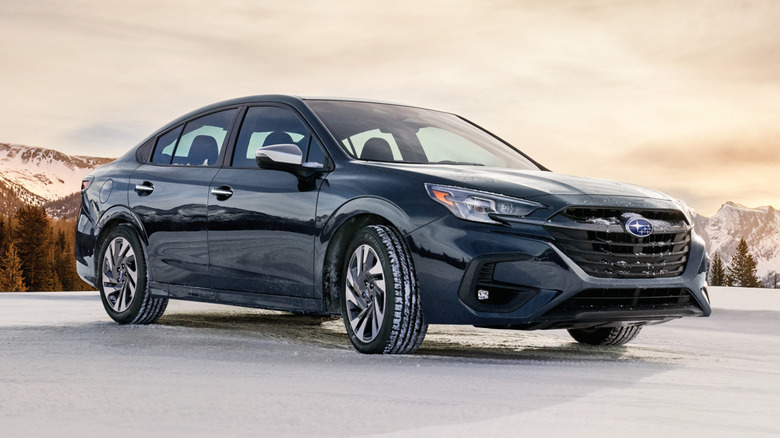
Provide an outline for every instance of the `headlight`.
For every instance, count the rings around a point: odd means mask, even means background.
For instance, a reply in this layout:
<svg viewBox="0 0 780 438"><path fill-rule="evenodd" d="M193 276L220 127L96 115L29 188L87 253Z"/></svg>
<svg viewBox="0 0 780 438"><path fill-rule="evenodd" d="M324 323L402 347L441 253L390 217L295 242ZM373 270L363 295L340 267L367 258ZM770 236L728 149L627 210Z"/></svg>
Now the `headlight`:
<svg viewBox="0 0 780 438"><path fill-rule="evenodd" d="M470 221L494 224L502 224L496 219L503 217L523 217L537 209L546 207L545 205L531 201L507 197L502 195L479 191L470 189L426 183L425 188L432 199L448 208L456 217Z"/></svg>

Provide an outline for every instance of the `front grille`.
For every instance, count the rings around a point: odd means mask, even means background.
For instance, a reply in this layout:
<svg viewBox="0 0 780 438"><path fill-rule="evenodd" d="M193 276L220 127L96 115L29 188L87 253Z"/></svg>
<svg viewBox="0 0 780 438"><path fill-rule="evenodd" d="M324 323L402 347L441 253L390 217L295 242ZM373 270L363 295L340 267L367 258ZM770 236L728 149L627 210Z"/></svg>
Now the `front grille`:
<svg viewBox="0 0 780 438"><path fill-rule="evenodd" d="M567 209L551 221L546 228L555 240L559 248L589 275L602 278L663 278L680 276L684 271L690 249L691 233L684 216L680 212L663 210L655 211L630 211L611 209L593 209L576 207ZM636 237L626 232L622 224L627 214L633 217L640 216L653 221L655 232L647 237Z"/></svg>
<svg viewBox="0 0 780 438"><path fill-rule="evenodd" d="M557 308L556 311L594 311L636 309L653 309L675 307L686 307L695 306L695 302L690 292L684 288L626 288L624 289L592 289L586 290L570 298Z"/></svg>
<svg viewBox="0 0 780 438"><path fill-rule="evenodd" d="M626 213L636 213L647 219L665 221L672 223L678 223L686 221L684 214L682 212L674 210L649 210L635 211L613 208L568 207L562 214L578 222L588 222L595 218L607 219L608 218L617 218Z"/></svg>

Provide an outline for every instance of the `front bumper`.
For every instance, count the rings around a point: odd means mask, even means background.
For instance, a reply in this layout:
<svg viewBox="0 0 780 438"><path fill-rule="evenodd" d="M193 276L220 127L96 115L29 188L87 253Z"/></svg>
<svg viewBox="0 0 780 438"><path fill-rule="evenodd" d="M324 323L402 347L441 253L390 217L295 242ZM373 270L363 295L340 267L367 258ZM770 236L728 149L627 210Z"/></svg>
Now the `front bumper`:
<svg viewBox="0 0 780 438"><path fill-rule="evenodd" d="M687 262L681 275L667 278L602 278L591 276L561 250L543 225L528 223L517 223L510 226L497 226L466 222L447 215L410 234L408 240L416 267L425 317L429 323L446 324L468 324L481 326L529 329L573 328L658 323L685 316L708 316L711 311L706 289L706 254L703 241L692 234ZM489 299L479 299L479 290L488 291Z"/></svg>

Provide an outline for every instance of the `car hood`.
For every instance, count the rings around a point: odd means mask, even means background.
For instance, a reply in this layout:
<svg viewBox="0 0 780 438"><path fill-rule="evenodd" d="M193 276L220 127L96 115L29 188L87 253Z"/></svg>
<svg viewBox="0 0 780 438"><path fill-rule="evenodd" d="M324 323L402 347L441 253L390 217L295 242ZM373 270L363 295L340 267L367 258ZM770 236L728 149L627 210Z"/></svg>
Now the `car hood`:
<svg viewBox="0 0 780 438"><path fill-rule="evenodd" d="M368 165L402 173L424 182L453 185L528 199L551 196L572 196L583 195L596 196L644 198L663 200L672 200L670 197L658 191L630 184L612 181L566 175L545 171L536 171L486 167L446 165L429 165L370 163Z"/></svg>

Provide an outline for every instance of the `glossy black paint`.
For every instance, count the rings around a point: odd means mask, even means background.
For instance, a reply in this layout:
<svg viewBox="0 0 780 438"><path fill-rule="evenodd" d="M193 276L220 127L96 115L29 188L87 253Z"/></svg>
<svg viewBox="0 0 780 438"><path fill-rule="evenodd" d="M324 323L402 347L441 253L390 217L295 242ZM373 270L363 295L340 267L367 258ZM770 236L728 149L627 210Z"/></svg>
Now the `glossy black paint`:
<svg viewBox="0 0 780 438"><path fill-rule="evenodd" d="M148 246L151 280L158 282L178 284L187 284L198 287L210 287L208 241L207 243L208 221L209 182L218 172L219 168L197 168L181 166L161 166L150 164L143 164L133 173L130 179L131 190L128 191L128 205L142 223L149 239ZM145 185L154 190L149 193L137 189Z"/></svg>
<svg viewBox="0 0 780 438"><path fill-rule="evenodd" d="M152 291L155 295L313 313L337 313L335 290L328 282L328 270L349 242L349 232L355 224L382 223L395 227L405 238L416 268L425 318L430 323L459 323L520 328L563 328L615 323L655 323L682 316L709 315L711 311L705 294L706 256L702 241L694 236L684 275L675 278L631 279L590 277L558 248L543 224L567 206L578 205L680 211L675 201L655 191L619 183L558 175L545 170L527 171L448 165L421 165L366 162L348 156L303 99L286 96L255 96L215 104L181 117L157 131L120 159L93 172L91 185L82 192L82 206L78 224L76 252L78 273L87 283L96 284L95 253L101 234L120 221L134 225L146 247ZM321 145L327 157L319 171L296 173L281 170L228 167L245 108L268 104L287 109L304 121L313 141ZM222 108L240 108L216 167L163 166L141 162L149 157L155 137L200 115ZM590 288L629 288L681 287L691 291L699 310L652 309L581 313L558 319L544 316L571 296ZM546 206L521 219L500 226L459 220L427 195L423 183L453 185L533 200ZM486 262L497 264L493 279L517 288L517 298L503 308L489 308L470 299L479 270ZM109 179L112 187L107 196L104 187ZM145 184L154 190L136 190Z"/></svg>
<svg viewBox="0 0 780 438"><path fill-rule="evenodd" d="M315 242L315 219L319 181L307 190L299 190L299 179L290 173L263 169L222 169L211 182L211 187L231 191L232 195L228 197L208 196L208 251L210 263L211 288L218 289L307 297L314 298L313 249Z"/></svg>

